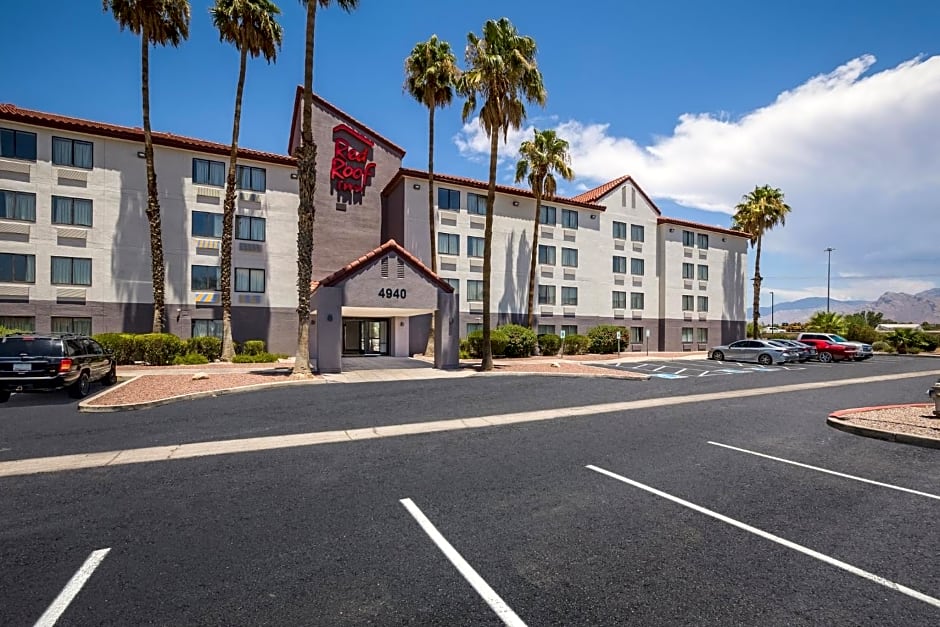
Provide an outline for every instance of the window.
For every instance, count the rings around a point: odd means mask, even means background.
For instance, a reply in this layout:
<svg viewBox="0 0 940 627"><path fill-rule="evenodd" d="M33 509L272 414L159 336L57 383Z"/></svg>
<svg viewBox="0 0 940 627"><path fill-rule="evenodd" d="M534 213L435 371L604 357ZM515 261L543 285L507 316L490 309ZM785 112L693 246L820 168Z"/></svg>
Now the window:
<svg viewBox="0 0 940 627"><path fill-rule="evenodd" d="M459 255L459 235L455 234L442 233L438 233L438 253L446 255Z"/></svg>
<svg viewBox="0 0 940 627"><path fill-rule="evenodd" d="M578 250L569 248L562 248L562 266L569 267L578 267Z"/></svg>
<svg viewBox="0 0 940 627"><path fill-rule="evenodd" d="M682 311L694 311L694 296L690 295L682 295Z"/></svg>
<svg viewBox="0 0 940 627"><path fill-rule="evenodd" d="M482 332L482 327L483 327L482 323L469 323L466 325L467 333L468 335L478 331Z"/></svg>
<svg viewBox="0 0 940 627"><path fill-rule="evenodd" d="M29 193L0 190L0 218L12 220L18 220L31 222L35 222L35 210L36 198L35 194Z"/></svg>
<svg viewBox="0 0 940 627"><path fill-rule="evenodd" d="M708 343L708 328L698 328L698 341L701 343Z"/></svg>
<svg viewBox="0 0 940 627"><path fill-rule="evenodd" d="M12 331L29 332L35 332L35 317L29 316L0 316L0 326Z"/></svg>
<svg viewBox="0 0 940 627"><path fill-rule="evenodd" d="M693 328L689 328L683 327L681 330L681 343L691 343L693 340Z"/></svg>
<svg viewBox="0 0 940 627"><path fill-rule="evenodd" d="M709 239L707 234L701 234L701 233L697 235L697 244L700 249L709 249Z"/></svg>
<svg viewBox="0 0 940 627"><path fill-rule="evenodd" d="M686 247L694 247L694 232L682 230L683 240L683 245Z"/></svg>
<svg viewBox="0 0 940 627"><path fill-rule="evenodd" d="M483 298L483 280L467 280L467 302L482 302Z"/></svg>
<svg viewBox="0 0 940 627"><path fill-rule="evenodd" d="M485 242L484 238L469 236L467 238L467 256L480 258L484 256L484 246Z"/></svg>
<svg viewBox="0 0 940 627"><path fill-rule="evenodd" d="M645 296L643 292L631 292L631 309L636 310L641 310L645 308Z"/></svg>
<svg viewBox="0 0 940 627"><path fill-rule="evenodd" d="M51 259L51 282L55 285L71 285L90 286L92 274L92 260L84 258L58 257L53 256Z"/></svg>
<svg viewBox="0 0 940 627"><path fill-rule="evenodd" d="M538 304L552 305L556 305L556 287L548 285L538 285Z"/></svg>
<svg viewBox="0 0 940 627"><path fill-rule="evenodd" d="M237 189L264 192L266 191L266 170L263 168L237 165L236 168L236 185Z"/></svg>
<svg viewBox="0 0 940 627"><path fill-rule="evenodd" d="M631 225L631 241L636 242L644 242L645 236L645 228L641 225Z"/></svg>
<svg viewBox="0 0 940 627"><path fill-rule="evenodd" d="M221 339L222 337L222 320L192 320L191 337L215 337Z"/></svg>
<svg viewBox="0 0 940 627"><path fill-rule="evenodd" d="M698 296L698 312L708 312L708 296Z"/></svg>
<svg viewBox="0 0 940 627"><path fill-rule="evenodd" d="M88 169L93 168L93 144L90 142L56 137L52 137L53 161L54 165L62 165Z"/></svg>
<svg viewBox="0 0 940 627"><path fill-rule="evenodd" d="M442 280L448 284L453 288L455 292L460 292L460 280L456 278L443 278Z"/></svg>
<svg viewBox="0 0 940 627"><path fill-rule="evenodd" d="M539 245L538 250L538 264L556 265L556 247L553 246Z"/></svg>
<svg viewBox="0 0 940 627"><path fill-rule="evenodd" d="M578 212L573 210L562 209L562 227L570 229L578 229Z"/></svg>
<svg viewBox="0 0 940 627"><path fill-rule="evenodd" d="M241 268L235 268L235 291L238 292L264 293L265 289L265 269Z"/></svg>
<svg viewBox="0 0 940 627"><path fill-rule="evenodd" d="M643 276L645 273L645 263L643 259L637 258L631 258L631 274L637 276Z"/></svg>
<svg viewBox="0 0 940 627"><path fill-rule="evenodd" d="M613 260L612 269L614 273L618 273L625 274L627 271L627 258L622 256L613 256Z"/></svg>
<svg viewBox="0 0 940 627"><path fill-rule="evenodd" d="M52 223L91 227L93 216L93 201L90 199L84 199L54 196L52 198Z"/></svg>
<svg viewBox="0 0 940 627"><path fill-rule="evenodd" d="M223 215L221 214L196 211L192 211L192 236L197 237L213 237L218 238L222 237L222 227Z"/></svg>
<svg viewBox="0 0 940 627"><path fill-rule="evenodd" d="M266 222L265 218L245 216L235 216L235 239L262 242L266 240Z"/></svg>
<svg viewBox="0 0 940 627"><path fill-rule="evenodd" d="M0 157L33 161L36 161L37 149L37 136L35 133L5 128L0 128Z"/></svg>
<svg viewBox="0 0 940 627"><path fill-rule="evenodd" d="M192 179L194 184L207 185L221 187L225 187L225 163L218 161L193 158L193 172Z"/></svg>
<svg viewBox="0 0 940 627"><path fill-rule="evenodd" d="M487 200L487 196L473 193L468 193L467 195L468 213L473 214L482 215L486 215Z"/></svg>
<svg viewBox="0 0 940 627"><path fill-rule="evenodd" d="M614 221L613 224L613 238L618 239L626 239L627 228L627 224L622 222Z"/></svg>
<svg viewBox="0 0 940 627"><path fill-rule="evenodd" d="M626 309L626 292L622 291L612 291L612 308L617 309Z"/></svg>
<svg viewBox="0 0 940 627"><path fill-rule="evenodd" d="M89 317L51 317L51 329L53 333L68 333L80 335L92 335L92 319Z"/></svg>
<svg viewBox="0 0 940 627"><path fill-rule="evenodd" d="M561 325L561 331L565 333L566 336L577 335L578 333L578 329L577 325Z"/></svg>
<svg viewBox="0 0 940 627"><path fill-rule="evenodd" d="M561 291L562 305L565 306L576 306L578 303L578 287L562 287Z"/></svg>
<svg viewBox="0 0 940 627"><path fill-rule="evenodd" d="M638 344L643 343L644 337L644 327L630 327L630 339L631 343Z"/></svg>
<svg viewBox="0 0 940 627"><path fill-rule="evenodd" d="M537 329L537 335L556 334L556 329L555 325L538 324Z"/></svg>
<svg viewBox="0 0 940 627"><path fill-rule="evenodd" d="M547 225L556 225L556 208L551 206L542 206L540 209L540 223Z"/></svg>
<svg viewBox="0 0 940 627"><path fill-rule="evenodd" d="M682 263L682 275L683 279L686 279L690 280L694 278L694 264L690 263Z"/></svg>
<svg viewBox="0 0 940 627"><path fill-rule="evenodd" d="M441 209L460 210L460 192L456 190L447 189L442 187L438 189L438 208Z"/></svg>
<svg viewBox="0 0 940 627"><path fill-rule="evenodd" d="M0 253L0 282L35 283L35 255L4 253Z"/></svg>
<svg viewBox="0 0 940 627"><path fill-rule="evenodd" d="M217 266L192 265L191 270L191 290L214 290L216 291L220 289L220 268Z"/></svg>
<svg viewBox="0 0 940 627"><path fill-rule="evenodd" d="M698 280L703 281L708 281L708 265L698 265Z"/></svg>

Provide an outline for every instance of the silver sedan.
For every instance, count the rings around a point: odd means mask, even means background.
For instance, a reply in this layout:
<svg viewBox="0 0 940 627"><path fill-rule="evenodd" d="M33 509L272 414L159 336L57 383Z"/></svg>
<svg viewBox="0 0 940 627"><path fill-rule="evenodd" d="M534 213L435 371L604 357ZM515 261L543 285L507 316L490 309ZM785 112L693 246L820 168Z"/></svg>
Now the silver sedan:
<svg viewBox="0 0 940 627"><path fill-rule="evenodd" d="M755 361L761 365L782 364L792 361L798 361L800 357L799 351L773 344L766 340L751 340L742 340L710 349L708 358L720 361Z"/></svg>

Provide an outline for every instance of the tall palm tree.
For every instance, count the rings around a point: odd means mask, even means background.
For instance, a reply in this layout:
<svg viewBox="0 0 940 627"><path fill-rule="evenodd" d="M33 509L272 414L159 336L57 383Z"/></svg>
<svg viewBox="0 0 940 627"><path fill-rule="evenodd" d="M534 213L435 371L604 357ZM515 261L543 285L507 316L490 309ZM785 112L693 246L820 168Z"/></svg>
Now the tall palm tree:
<svg viewBox="0 0 940 627"><path fill-rule="evenodd" d="M760 336L759 316L760 312L760 291L762 280L760 273L760 261L763 236L777 225L785 225L786 216L792 208L784 202L784 193L779 189L764 185L743 196L743 201L736 206L736 211L732 218L732 228L748 233L752 246L756 246L755 263L755 270L753 282L753 326L755 339Z"/></svg>
<svg viewBox="0 0 940 627"><path fill-rule="evenodd" d="M541 205L543 198L552 198L556 194L557 186L555 175L556 171L562 178L569 181L574 178L574 172L570 166L569 143L557 136L554 130L535 130L533 140L523 141L520 147L521 158L516 165L515 182L520 182L523 178L527 178L536 200L533 228L531 258L529 274L527 309L527 324L530 329L535 327L535 286L536 267L538 260L538 241Z"/></svg>
<svg viewBox="0 0 940 627"><path fill-rule="evenodd" d="M121 30L127 29L141 38L141 82L145 161L148 199L146 213L149 222L154 306L151 332L158 333L163 331L165 318L165 266L163 250L161 217L155 168L150 118L149 77L149 50L151 45L170 45L177 47L189 35L190 7L188 0L102 0L104 12L110 12L118 23Z"/></svg>
<svg viewBox="0 0 940 627"><path fill-rule="evenodd" d="M222 294L222 347L221 358L229 362L234 355L234 347L231 316L231 287L233 227L235 208L237 158L242 100L248 54L255 59L263 55L268 64L275 60L282 41L282 29L276 18L281 11L271 0L217 0L210 10L213 22L220 35L220 40L233 44L240 54L239 73L236 90L231 149L223 209L223 221L221 251L220 286Z"/></svg>
<svg viewBox="0 0 940 627"><path fill-rule="evenodd" d="M429 114L428 169L428 198L431 272L437 273L437 267L434 190L434 132L435 110L451 104L456 83L460 73L455 56L452 51L449 43L438 39L437 35L432 35L428 41L417 43L405 61L405 90L416 100L428 108ZM425 355L434 355L434 320L433 315Z"/></svg>
<svg viewBox="0 0 940 627"><path fill-rule="evenodd" d="M314 197L316 186L316 147L312 131L314 50L317 7L327 8L334 3L348 13L357 7L360 0L299 0L306 6L306 21L301 143L296 153L298 164L299 199L298 212L297 257L298 271L297 283L298 297L298 339L294 365L292 372L299 377L306 377L311 374L309 362L309 324L313 245L313 228L315 217Z"/></svg>
<svg viewBox="0 0 940 627"><path fill-rule="evenodd" d="M484 242L483 289L483 351L481 369L485 371L494 368L491 343L491 261L498 144L500 133L506 142L509 129L519 129L526 117L525 102L544 105L547 96L542 77L536 62L536 43L533 38L520 35L508 18L489 20L483 25L482 38L469 32L465 58L469 67L461 76L458 86L460 93L466 96L462 117L465 122L469 121L476 110L478 100L482 103L478 120L491 141Z"/></svg>

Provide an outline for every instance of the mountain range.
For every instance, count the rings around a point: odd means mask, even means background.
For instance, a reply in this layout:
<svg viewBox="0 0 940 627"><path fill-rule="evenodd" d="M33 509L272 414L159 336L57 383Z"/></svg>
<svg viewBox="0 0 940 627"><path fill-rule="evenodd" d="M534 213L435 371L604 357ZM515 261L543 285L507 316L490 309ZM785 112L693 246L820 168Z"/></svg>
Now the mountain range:
<svg viewBox="0 0 940 627"><path fill-rule="evenodd" d="M885 292L877 300L871 301L853 300L843 301L830 299L830 310L842 314L855 313L868 310L882 313L884 318L899 322L920 322L940 323L940 288L934 288L911 295L901 292ZM787 302L775 303L773 309L774 323L792 322L806 322L815 312L826 309L826 297L811 297ZM760 311L762 324L771 324L771 306L761 306ZM747 309L747 319L751 320L752 308Z"/></svg>

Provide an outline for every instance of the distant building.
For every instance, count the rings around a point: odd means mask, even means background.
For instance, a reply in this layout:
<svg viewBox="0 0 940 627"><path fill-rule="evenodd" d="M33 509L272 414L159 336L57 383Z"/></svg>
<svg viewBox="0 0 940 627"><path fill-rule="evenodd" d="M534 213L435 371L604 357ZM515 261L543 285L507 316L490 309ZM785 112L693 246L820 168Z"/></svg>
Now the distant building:
<svg viewBox="0 0 940 627"><path fill-rule="evenodd" d="M905 329L915 331L923 331L923 327L919 324L915 323L883 323L876 326L875 331L889 333L896 330Z"/></svg>

